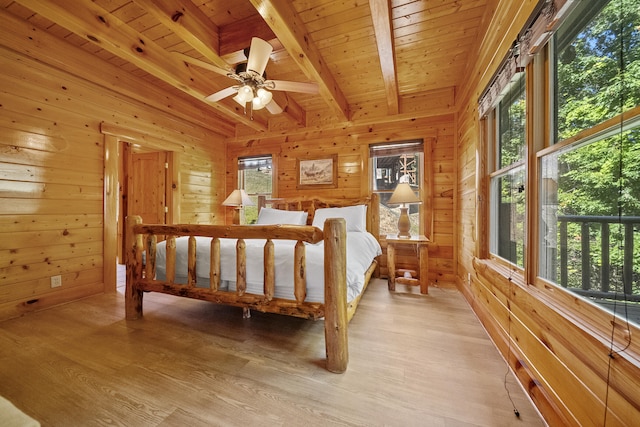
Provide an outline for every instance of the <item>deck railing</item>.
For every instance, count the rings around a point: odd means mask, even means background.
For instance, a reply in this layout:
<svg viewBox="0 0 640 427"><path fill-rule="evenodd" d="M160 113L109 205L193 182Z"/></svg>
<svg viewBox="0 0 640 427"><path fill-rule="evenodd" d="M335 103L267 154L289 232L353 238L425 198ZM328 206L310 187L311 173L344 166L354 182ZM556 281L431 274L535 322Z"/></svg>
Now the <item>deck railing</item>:
<svg viewBox="0 0 640 427"><path fill-rule="evenodd" d="M640 301L640 259L639 252L640 240L634 241L634 232L640 231L640 217L590 216L561 215L557 216L558 226L559 276L560 285L584 296L597 298L622 299L629 301ZM578 264L581 276L578 286L569 280L570 268L574 269ZM572 230L571 224L578 224L579 230ZM599 239L599 251L597 244ZM612 240L614 244L612 252Z"/></svg>

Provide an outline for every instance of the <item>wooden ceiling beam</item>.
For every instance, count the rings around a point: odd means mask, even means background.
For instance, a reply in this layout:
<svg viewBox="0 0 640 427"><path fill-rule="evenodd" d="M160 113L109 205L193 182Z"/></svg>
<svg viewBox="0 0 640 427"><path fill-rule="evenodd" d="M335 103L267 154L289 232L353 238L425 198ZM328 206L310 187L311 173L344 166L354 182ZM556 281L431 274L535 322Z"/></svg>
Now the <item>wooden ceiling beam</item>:
<svg viewBox="0 0 640 427"><path fill-rule="evenodd" d="M393 39L393 32L391 16L391 8L389 0L369 0L378 52L385 89L388 110L388 114L394 115L399 113L398 86Z"/></svg>
<svg viewBox="0 0 640 427"><path fill-rule="evenodd" d="M17 0L21 5L90 41L100 47L125 60L182 91L203 102L209 91L206 87L206 78L177 57L170 55L162 48L90 0L76 0L72 8L52 0ZM267 124L257 118L253 119L239 114L234 110L221 103L206 103L228 118L259 131L267 131Z"/></svg>
<svg viewBox="0 0 640 427"><path fill-rule="evenodd" d="M179 3L174 0L134 0L135 3L151 14L174 33L206 58L215 66L232 71L232 67L221 58L219 30L199 8L189 1Z"/></svg>
<svg viewBox="0 0 640 427"><path fill-rule="evenodd" d="M298 65L308 78L318 83L320 94L336 113L340 119L349 120L350 116L349 107L346 99L328 67L320 54L319 50L311 40L303 22L287 0L249 0L253 5L275 34L292 58Z"/></svg>
<svg viewBox="0 0 640 427"><path fill-rule="evenodd" d="M306 111L290 96L285 92L277 92L278 101L279 105L283 108L284 112L296 122L300 126L306 126ZM274 97L276 96L274 93Z"/></svg>

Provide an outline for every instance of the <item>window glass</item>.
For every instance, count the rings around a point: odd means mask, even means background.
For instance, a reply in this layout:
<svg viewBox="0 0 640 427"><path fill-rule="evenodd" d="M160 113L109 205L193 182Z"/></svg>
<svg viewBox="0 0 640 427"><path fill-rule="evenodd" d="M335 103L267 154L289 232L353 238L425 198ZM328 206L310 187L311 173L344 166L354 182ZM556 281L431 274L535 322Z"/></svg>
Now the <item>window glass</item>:
<svg viewBox="0 0 640 427"><path fill-rule="evenodd" d="M610 1L595 0L580 3L554 36L555 102L556 142L572 137L576 141L540 158L539 234L540 276L636 323L640 323L640 317L626 316L625 312L631 305L640 308L640 171L640 122L637 111L640 100L640 0Z"/></svg>
<svg viewBox="0 0 640 427"><path fill-rule="evenodd" d="M498 107L499 116L498 121L498 140L499 144L498 153L498 169L504 168L516 163L524 160L525 138L525 104L524 73L520 73L514 78L506 95L501 100Z"/></svg>
<svg viewBox="0 0 640 427"><path fill-rule="evenodd" d="M567 139L581 131L619 114L621 104L620 85L628 85L628 89L635 87L636 94L640 89L637 78L640 74L639 58L640 52L638 34L639 30L637 17L640 12L640 2L636 0L613 1L597 0L581 2L554 35L555 95L556 141ZM636 105L628 96L623 102L626 108ZM619 72L626 69L624 74Z"/></svg>
<svg viewBox="0 0 640 427"><path fill-rule="evenodd" d="M400 206L394 205L389 205L388 201L399 182L408 182L416 194L420 198L420 185L422 173L423 143L419 141L415 142L388 144L378 144L370 146L370 154L372 161L372 183L373 191L379 194L380 204L380 235L393 234L398 232L397 224L400 214ZM420 234L420 205L410 203L408 212L411 224L410 234L415 235Z"/></svg>
<svg viewBox="0 0 640 427"><path fill-rule="evenodd" d="M616 300L640 302L640 240L637 236L640 229L640 125L630 130L566 148L543 158L541 170L541 191L540 230L541 234L540 275L546 279L568 289L608 308L614 307ZM619 308L623 308L625 304L618 304Z"/></svg>
<svg viewBox="0 0 640 427"><path fill-rule="evenodd" d="M491 179L491 198L493 202L491 206L491 252L517 266L524 268L525 233L525 194L524 189L525 171L524 166L521 166Z"/></svg>
<svg viewBox="0 0 640 427"><path fill-rule="evenodd" d="M265 195L268 199L272 197L273 180L272 167L272 160L271 156L254 157L242 158L238 160L239 188L244 189L250 197L254 203L254 206L244 206L244 224L253 224L257 221L258 211L257 200L259 195Z"/></svg>
<svg viewBox="0 0 640 427"><path fill-rule="evenodd" d="M497 129L496 154L495 162L497 170L491 177L490 208L490 250L493 255L500 257L519 267L524 269L525 249L525 172L524 161L526 142L525 122L526 124L524 72L515 75L496 109Z"/></svg>

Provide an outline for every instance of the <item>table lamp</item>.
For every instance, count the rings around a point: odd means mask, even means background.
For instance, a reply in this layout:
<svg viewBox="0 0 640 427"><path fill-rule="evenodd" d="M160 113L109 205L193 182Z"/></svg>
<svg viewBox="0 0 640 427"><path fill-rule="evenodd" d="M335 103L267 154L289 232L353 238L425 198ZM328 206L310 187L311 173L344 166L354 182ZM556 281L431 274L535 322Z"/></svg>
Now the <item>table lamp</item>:
<svg viewBox="0 0 640 427"><path fill-rule="evenodd" d="M408 214L408 204L421 203L421 200L416 195L408 183L403 182L398 184L391 197L388 201L388 204L393 205L401 205L400 208L401 213L398 222L398 238L410 238L410 228L411 226Z"/></svg>
<svg viewBox="0 0 640 427"><path fill-rule="evenodd" d="M227 206L234 206L233 225L240 225L240 211L243 206L253 206L254 204L246 192L242 189L236 189L223 201L222 205Z"/></svg>

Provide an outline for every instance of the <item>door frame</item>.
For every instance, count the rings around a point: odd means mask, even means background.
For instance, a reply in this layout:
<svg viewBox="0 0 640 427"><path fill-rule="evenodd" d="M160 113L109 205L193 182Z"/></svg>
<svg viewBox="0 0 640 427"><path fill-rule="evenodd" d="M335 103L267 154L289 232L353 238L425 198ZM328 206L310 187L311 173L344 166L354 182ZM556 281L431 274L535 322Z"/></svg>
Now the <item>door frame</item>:
<svg viewBox="0 0 640 427"><path fill-rule="evenodd" d="M103 217L103 292L115 292L117 287L117 270L119 239L118 228L123 226L123 222L119 220L118 215L122 208L120 204L121 197L119 184L122 177L122 166L124 161L123 148L125 143L139 144L150 149L167 152L168 167L166 175L165 192L165 202L167 207L166 220L167 225L180 222L180 178L179 174L180 166L180 154L166 149L171 145L168 141L156 140L142 133L115 125L110 125L103 122L101 126L101 132L104 136L103 140L104 144Z"/></svg>

